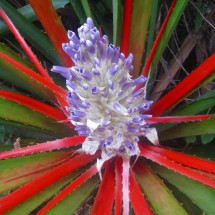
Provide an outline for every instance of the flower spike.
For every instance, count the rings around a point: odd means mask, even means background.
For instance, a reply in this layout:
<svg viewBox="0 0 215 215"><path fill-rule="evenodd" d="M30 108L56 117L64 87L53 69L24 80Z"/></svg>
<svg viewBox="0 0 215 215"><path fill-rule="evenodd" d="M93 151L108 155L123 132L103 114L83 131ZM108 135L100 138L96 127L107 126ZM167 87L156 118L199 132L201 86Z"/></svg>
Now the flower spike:
<svg viewBox="0 0 215 215"><path fill-rule="evenodd" d="M63 44L63 48L68 55L73 59L75 66L68 68L57 66L52 67L52 72L57 72L66 78L67 87L69 91L68 96L68 101L71 106L67 108L70 116L69 118L80 135L88 136L82 146L82 148L85 152L92 155L99 149L102 151L102 159L97 161L97 168L100 169L104 162L117 155L128 158L133 155L138 155L139 151L138 144L139 136L143 135L147 137L147 132L151 131L145 119L151 117L151 115L145 115L144 111L148 110L152 102L145 99L145 89L142 88L137 91L135 90L138 85L145 82L146 78L142 76L132 80L130 74L133 68L132 63L133 55L129 54L127 58L121 53L119 48L109 43L106 35L101 36L98 29L95 27L91 18L88 18L85 24L78 29L78 37L73 31L68 31L69 43Z"/></svg>

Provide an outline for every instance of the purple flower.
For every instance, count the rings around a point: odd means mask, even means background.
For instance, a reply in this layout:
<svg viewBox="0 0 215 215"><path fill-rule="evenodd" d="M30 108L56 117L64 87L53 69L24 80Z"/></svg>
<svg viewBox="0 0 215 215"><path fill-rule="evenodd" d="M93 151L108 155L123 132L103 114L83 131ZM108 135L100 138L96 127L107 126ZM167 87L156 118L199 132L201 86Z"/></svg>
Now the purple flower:
<svg viewBox="0 0 215 215"><path fill-rule="evenodd" d="M79 39L72 30L67 33L70 40L69 44L64 44L63 48L70 56L75 63L73 68L54 67L52 71L61 73L67 80L67 87L69 91L68 102L72 105L68 108L70 115L70 119L75 126L78 133L87 136L87 137L81 148L87 153L94 154L98 149L102 149L102 159L98 162L102 163L110 158L119 154L124 157L127 157L139 154L139 149L137 144L139 139L138 136L144 135L148 137L147 131L150 129L144 119L150 117L150 115L144 115L144 111L148 109L152 102L145 99L145 87L135 91L136 86L145 82L146 78L141 76L134 80L131 77L129 73L133 68L132 64L133 56L131 53L126 59L124 54L120 53L120 49L111 44L108 44L108 39L107 35L101 36L98 30L94 27L92 19L88 18L85 24L78 29L78 33Z"/></svg>

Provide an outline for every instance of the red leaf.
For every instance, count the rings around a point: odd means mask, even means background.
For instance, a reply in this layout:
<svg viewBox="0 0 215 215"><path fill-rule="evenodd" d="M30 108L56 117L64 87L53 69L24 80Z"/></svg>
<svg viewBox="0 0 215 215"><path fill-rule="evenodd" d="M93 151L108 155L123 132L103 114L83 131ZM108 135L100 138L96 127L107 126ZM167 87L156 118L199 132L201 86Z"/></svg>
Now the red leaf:
<svg viewBox="0 0 215 215"><path fill-rule="evenodd" d="M46 188L54 183L64 177L71 172L85 165L93 160L98 156L97 154L92 156L84 154L80 154L64 163L47 172L41 176L37 178L13 192L8 195L0 200L0 214L2 214L6 212L24 201L35 195Z"/></svg>
<svg viewBox="0 0 215 215"><path fill-rule="evenodd" d="M142 156L151 160L172 170L181 174L187 176L187 177L200 182L209 186L213 188L215 188L215 181L194 171L191 170L191 169L184 167L179 164L174 162L175 161L169 160L169 159L151 151L139 145L140 150L141 152L141 156Z"/></svg>
<svg viewBox="0 0 215 215"><path fill-rule="evenodd" d="M162 148L151 146L144 144L142 145L141 143L141 146L158 154L168 158L178 163L185 165L189 167L195 168L199 170L202 170L210 172L215 173L215 162L210 161L206 160L196 157L189 155L184 154L182 153L176 152Z"/></svg>
<svg viewBox="0 0 215 215"><path fill-rule="evenodd" d="M64 97L68 96L67 95L67 91L53 83L48 80L40 75L36 73L30 69L26 67L20 63L16 61L12 58L8 56L1 52L0 53L0 58L4 59L6 61L23 72L24 73L29 76L33 79L36 80L54 92L54 93Z"/></svg>
<svg viewBox="0 0 215 215"><path fill-rule="evenodd" d="M79 186L89 179L90 178L97 173L97 170L96 165L93 165L93 166L80 176L77 178L69 185L64 189L56 196L50 201L49 200L48 204L43 207L37 214L38 215L42 215L44 214L52 208L58 203L62 200Z"/></svg>
<svg viewBox="0 0 215 215"><path fill-rule="evenodd" d="M52 4L52 0L46 0L45 4L44 5L44 1L41 1L29 0L29 2L43 26L49 38L53 44L56 50L60 56L65 66L70 67L74 65L70 57L66 54L62 48L62 43L70 42L69 41L66 32L66 31L61 21Z"/></svg>
<svg viewBox="0 0 215 215"><path fill-rule="evenodd" d="M145 122L146 120L149 124L164 123L169 123L184 122L197 121L206 120L213 116L212 114L207 114L203 115L187 116L171 116L157 117L153 117L145 119Z"/></svg>
<svg viewBox="0 0 215 215"><path fill-rule="evenodd" d="M130 172L130 200L135 213L135 215L153 215L153 214L142 192L134 176L134 174L132 170Z"/></svg>
<svg viewBox="0 0 215 215"><path fill-rule="evenodd" d="M2 9L0 7L0 15L1 17L9 28L14 35L17 40L24 50L35 66L42 76L43 76L49 80L51 80L51 79L48 73L43 67L32 51L28 45L22 37L19 32L8 17Z"/></svg>
<svg viewBox="0 0 215 215"><path fill-rule="evenodd" d="M120 49L121 52L127 57L129 49L130 34L130 30L132 17L132 5L133 1L131 0L125 0L124 3L124 13L123 18L122 35Z"/></svg>
<svg viewBox="0 0 215 215"><path fill-rule="evenodd" d="M26 106L43 114L48 116L49 117L58 121L63 121L67 120L67 118L63 112L63 111L58 109L51 106L38 101L16 93L3 90L0 90L0 97L2 97L18 103L22 105ZM68 125L71 123L65 123Z"/></svg>
<svg viewBox="0 0 215 215"><path fill-rule="evenodd" d="M30 146L23 148L15 149L13 150L0 153L0 159L6 159L8 158L22 156L37 153L41 152L50 151L58 149L67 148L73 146L81 145L84 142L85 138L86 137L80 136L73 136L75 137L70 137L58 140L46 142L44 143L40 143L36 145Z"/></svg>
<svg viewBox="0 0 215 215"><path fill-rule="evenodd" d="M115 215L121 215L122 211L122 159L119 157L118 156L115 160L115 178L116 184L115 201Z"/></svg>
<svg viewBox="0 0 215 215"><path fill-rule="evenodd" d="M142 75L147 76L152 62L153 60L153 58L156 52L156 50L162 37L163 33L165 30L166 26L168 23L170 17L172 13L174 7L176 3L176 0L173 0L172 4L164 21L159 32L155 41L152 48L150 53L148 57L144 67L142 71Z"/></svg>
<svg viewBox="0 0 215 215"><path fill-rule="evenodd" d="M101 183L97 194L90 214L93 215L109 215L111 214L112 206L114 201L115 189L115 177L113 165L109 164L111 165L108 165L105 171L104 176Z"/></svg>
<svg viewBox="0 0 215 215"><path fill-rule="evenodd" d="M151 107L148 113L153 115L154 116L162 115L162 114L170 108L175 105L181 100L189 94L203 81L207 78L214 72L215 68L215 54L213 54L206 60L195 70L188 76L182 81L173 89Z"/></svg>

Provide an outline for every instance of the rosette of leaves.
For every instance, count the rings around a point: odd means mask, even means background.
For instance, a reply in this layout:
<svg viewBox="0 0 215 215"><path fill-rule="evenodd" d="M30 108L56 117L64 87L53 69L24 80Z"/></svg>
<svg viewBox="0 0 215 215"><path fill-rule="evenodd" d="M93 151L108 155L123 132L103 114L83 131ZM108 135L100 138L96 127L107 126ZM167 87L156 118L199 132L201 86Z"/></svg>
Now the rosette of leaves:
<svg viewBox="0 0 215 215"><path fill-rule="evenodd" d="M139 111L151 117L144 118L147 128L139 137L137 145L139 152L126 157L119 150L99 168L95 165L104 149L100 147L93 153L82 148L87 136L78 135L73 124L75 120L71 117L71 113L78 115L76 110L70 111L68 107L73 107L67 96L67 90L58 84L59 80L52 81L52 74L47 71L44 65L61 65L69 69L74 68L74 61L62 50L62 44L69 42L64 27L55 9L63 6L70 2L64 1L37 1L30 0L29 2L35 13L22 14L23 10L29 11L29 5L17 10L3 0L0 3L0 15L23 49L28 59L22 57L4 44L0 44L0 71L1 77L0 104L0 112L2 143L9 139L15 144L2 144L0 156L0 190L1 194L0 205L0 214L7 214L123 214L200 214L204 213L213 215L215 211L213 204L215 200L215 177L214 148L213 144L194 146L190 145L188 150L178 151L184 145L181 137L214 134L213 101L212 90L203 97L188 105L182 101L203 86L213 80L215 65L215 54L211 55L196 68L192 68L186 77L180 76L180 82L149 107ZM120 52L128 59L128 54L132 52L134 59L131 75L135 78L141 74L149 78L145 87L147 93L146 98L149 102L153 96L151 86L156 87L157 83L153 78L160 59L187 5L188 1L172 1L157 35L155 29L158 11L158 1L124 1L123 5L118 1L112 1L111 8L108 1L71 1L68 10L72 9L83 24L87 17L92 17L96 26L101 26L100 36L107 34L116 46L120 44ZM16 26L37 53L41 53L42 65L17 30ZM43 34L30 20L39 19L47 35ZM11 37L6 35L2 38L10 45L17 46ZM136 85L132 85L132 93L138 92L141 82ZM155 132L147 133L149 128L156 128L158 133L159 143ZM106 83L110 90L115 83ZM94 53L91 46L88 41L88 50ZM112 144L115 139L109 138L108 144ZM2 33L7 34L7 29L2 27ZM73 44L72 53L77 50ZM203 114L210 109L211 113ZM113 26L109 23L113 19ZM116 108L118 112L122 109Z"/></svg>

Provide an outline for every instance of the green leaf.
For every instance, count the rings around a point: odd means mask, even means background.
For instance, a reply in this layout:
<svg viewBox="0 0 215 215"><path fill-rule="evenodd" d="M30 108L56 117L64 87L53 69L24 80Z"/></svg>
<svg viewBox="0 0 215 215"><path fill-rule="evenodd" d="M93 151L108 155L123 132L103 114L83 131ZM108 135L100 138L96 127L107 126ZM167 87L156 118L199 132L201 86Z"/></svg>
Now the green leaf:
<svg viewBox="0 0 215 215"><path fill-rule="evenodd" d="M113 44L117 46L121 45L120 44L122 29L122 20L123 14L121 2L120 0L112 0L113 10Z"/></svg>
<svg viewBox="0 0 215 215"><path fill-rule="evenodd" d="M1 174L0 183L0 192L3 193L14 189L24 184L41 175L45 172L46 168L53 164L61 161L71 155L71 153L59 152L51 152L47 153L41 153L27 156L8 159L0 161L0 176ZM15 178L15 180L12 179ZM21 176L23 177L18 177Z"/></svg>
<svg viewBox="0 0 215 215"><path fill-rule="evenodd" d="M18 214L27 215L44 202L48 200L55 195L70 182L81 173L82 169L75 171L70 174L49 187L38 194L29 199L23 203L19 205L12 210L7 213L9 215L16 215Z"/></svg>
<svg viewBox="0 0 215 215"><path fill-rule="evenodd" d="M93 17L90 6L88 2L88 0L81 0L82 5L85 13L86 15L86 17L90 17L93 18Z"/></svg>
<svg viewBox="0 0 215 215"><path fill-rule="evenodd" d="M146 47L147 45L146 54L146 60L147 58L148 57L150 52L153 45L155 33L156 26L157 22L158 10L159 1L153 1L152 7L152 11L150 19L149 29L147 42Z"/></svg>
<svg viewBox="0 0 215 215"><path fill-rule="evenodd" d="M30 138L37 142L40 141L45 141L54 139L62 137L61 135L57 135L56 133L42 129L37 128L35 127L23 125L23 124L6 120L0 118L0 135L3 135L6 139L11 138L16 138L20 137L25 138Z"/></svg>
<svg viewBox="0 0 215 215"><path fill-rule="evenodd" d="M38 19L37 18L33 10L29 4L26 5L22 7L17 9L18 12L24 16L26 16L24 17L30 21L34 21ZM52 0L53 6L54 6L56 10L62 8L67 4L68 4L69 0L60 0L62 1L56 0ZM10 32L8 28L4 23L4 22L0 20L0 35L3 36L8 33Z"/></svg>
<svg viewBox="0 0 215 215"><path fill-rule="evenodd" d="M25 74L20 70L13 66L11 64L4 60L0 58L0 65L2 69L1 70L0 75L2 79L7 81L18 86L22 89L28 90L28 91L41 97L42 98L50 99L54 101L55 101L55 98L52 91L45 87L37 81L33 79ZM27 67L32 69L32 66L25 60L24 60L18 55L9 49L3 44L0 43L0 52L1 52L12 58L18 62L19 62Z"/></svg>
<svg viewBox="0 0 215 215"><path fill-rule="evenodd" d="M174 185L176 187L187 196L200 208L208 215L214 215L215 213L215 209L214 205L215 199L215 189L212 188L202 184L198 182L181 175L170 170L157 164L153 164L153 169L170 183Z"/></svg>
<svg viewBox="0 0 215 215"><path fill-rule="evenodd" d="M177 126L173 128L168 129L159 133L160 140L166 140L183 137L197 135L199 135L214 134L215 128L215 120L213 119L208 119L210 120L200 121L202 122L189 123Z"/></svg>
<svg viewBox="0 0 215 215"><path fill-rule="evenodd" d="M159 215L168 215L166 214L183 215L188 214L183 208L180 204L175 198L170 191L156 174L152 172L149 168L142 164L143 165L136 165L135 170L136 178L137 178L140 185L151 204L153 208L155 213Z"/></svg>
<svg viewBox="0 0 215 215"><path fill-rule="evenodd" d="M0 6L6 13L12 21L14 24L20 31L23 36L27 41L31 43L31 45L35 47L45 56L52 62L56 64L61 64L61 61L59 57L56 52L55 52L53 47L48 38L44 34L22 15L8 3L4 0L0 0Z"/></svg>
<svg viewBox="0 0 215 215"><path fill-rule="evenodd" d="M153 1L151 0L150 1L146 0L138 1L140 0L134 0L133 2L132 15L131 31L130 36L129 51L134 54L133 67L134 65L134 73L135 71L134 77L138 77L139 73L141 67L142 59L145 49L145 43L147 36L149 23L152 10Z"/></svg>
<svg viewBox="0 0 215 215"><path fill-rule="evenodd" d="M83 8L82 4L80 0L69 0L70 3L73 8L73 9L75 12L81 23L82 24L86 21L87 17Z"/></svg>
<svg viewBox="0 0 215 215"><path fill-rule="evenodd" d="M27 125L33 126L55 132L59 134L65 135L70 133L71 135L72 131L70 127L70 129L65 125L54 120L42 114L27 107L21 105L15 102L2 98L0 98L0 118L7 119L5 120L10 120L21 123Z"/></svg>
<svg viewBox="0 0 215 215"><path fill-rule="evenodd" d="M70 215L76 212L76 211L85 200L89 198L90 194L96 189L100 179L99 178L98 176L97 176L90 179L74 191L64 199L48 212L47 211L47 215L54 215L59 214Z"/></svg>
<svg viewBox="0 0 215 215"><path fill-rule="evenodd" d="M148 87L149 88L153 85L151 84L150 84L154 78L155 69L169 41L171 37L173 32L177 25L184 10L185 9L188 2L188 0L182 0L180 1L176 1L176 3L173 9L172 13L170 17L167 25L161 39L157 48L153 59L149 76L150 77ZM149 92L150 88L149 90L148 88L148 94Z"/></svg>

